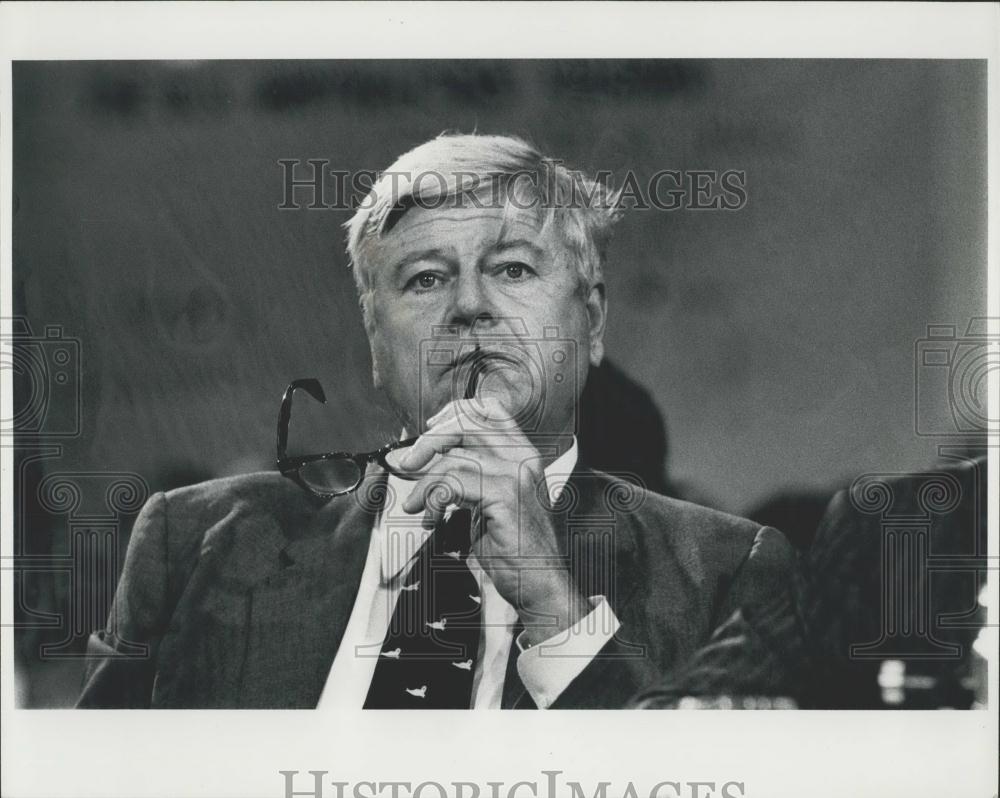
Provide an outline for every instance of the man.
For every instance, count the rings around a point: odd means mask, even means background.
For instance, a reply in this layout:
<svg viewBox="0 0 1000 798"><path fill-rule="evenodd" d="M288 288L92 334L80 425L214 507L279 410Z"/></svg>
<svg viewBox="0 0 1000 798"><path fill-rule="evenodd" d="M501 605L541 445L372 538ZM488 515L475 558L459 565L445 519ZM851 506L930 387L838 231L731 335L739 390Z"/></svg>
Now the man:
<svg viewBox="0 0 1000 798"><path fill-rule="evenodd" d="M79 706L401 708L622 708L639 689L681 666L725 619L784 590L792 556L787 542L773 529L644 491L621 479L577 467L576 406L589 368L602 362L606 313L604 254L618 210L605 189L511 137L470 135L435 138L402 156L380 179L349 224L349 248L371 351L375 386L387 396L414 445L347 461L326 456L286 466L287 479L272 473L219 480L152 497L137 521L107 629L92 635L93 655ZM361 464L377 459L348 494L333 496L308 470Z"/></svg>

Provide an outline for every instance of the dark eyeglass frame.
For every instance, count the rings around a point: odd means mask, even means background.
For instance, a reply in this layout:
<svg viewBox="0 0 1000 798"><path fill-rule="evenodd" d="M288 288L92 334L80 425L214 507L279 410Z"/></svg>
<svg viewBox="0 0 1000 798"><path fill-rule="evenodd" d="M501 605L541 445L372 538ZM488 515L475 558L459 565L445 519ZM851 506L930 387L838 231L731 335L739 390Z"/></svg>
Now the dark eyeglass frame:
<svg viewBox="0 0 1000 798"><path fill-rule="evenodd" d="M396 441L371 452L357 453L338 451L294 457L287 457L287 445L293 395L300 388L321 404L326 404L326 397L320 382L314 378L305 378L291 381L282 396L277 425L277 451L276 466L282 475L290 479L311 495L326 499L348 494L356 490L362 483L369 464L376 463L391 473L405 479L418 478L393 469L386 460L387 456L395 450L413 445L417 441L416 437ZM357 482L349 488L338 491L320 491L309 485L301 476L301 469L308 464L326 460L337 460L354 463L358 472Z"/></svg>

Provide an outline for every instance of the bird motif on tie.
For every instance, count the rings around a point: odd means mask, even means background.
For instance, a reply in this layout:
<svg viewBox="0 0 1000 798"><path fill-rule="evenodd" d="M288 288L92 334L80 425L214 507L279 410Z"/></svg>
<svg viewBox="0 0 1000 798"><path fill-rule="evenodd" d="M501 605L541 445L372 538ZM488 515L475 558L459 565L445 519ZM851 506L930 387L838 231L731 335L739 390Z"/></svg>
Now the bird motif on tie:
<svg viewBox="0 0 1000 798"><path fill-rule="evenodd" d="M439 523L414 557L400 587L365 701L365 709L469 709L474 703L473 690L482 633L482 602L478 583L467 562L471 549L472 532L471 511L466 508L457 508L446 521Z"/></svg>

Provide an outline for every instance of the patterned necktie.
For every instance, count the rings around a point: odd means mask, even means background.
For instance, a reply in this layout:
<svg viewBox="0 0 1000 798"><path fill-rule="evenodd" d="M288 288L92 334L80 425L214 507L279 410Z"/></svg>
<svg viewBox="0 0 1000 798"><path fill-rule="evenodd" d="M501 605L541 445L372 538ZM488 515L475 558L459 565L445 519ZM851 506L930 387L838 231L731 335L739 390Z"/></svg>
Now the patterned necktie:
<svg viewBox="0 0 1000 798"><path fill-rule="evenodd" d="M365 709L470 708L473 682L481 630L481 598L478 585L466 562L470 549L471 511L457 508L435 531L422 546L401 588L365 703Z"/></svg>

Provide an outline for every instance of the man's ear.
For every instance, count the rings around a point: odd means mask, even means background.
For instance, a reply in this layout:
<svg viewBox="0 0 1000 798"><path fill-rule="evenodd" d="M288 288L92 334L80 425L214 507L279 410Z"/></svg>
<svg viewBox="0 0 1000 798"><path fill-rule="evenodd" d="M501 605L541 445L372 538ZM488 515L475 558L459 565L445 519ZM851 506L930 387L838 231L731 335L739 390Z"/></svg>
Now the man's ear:
<svg viewBox="0 0 1000 798"><path fill-rule="evenodd" d="M382 383L378 367L378 362L374 347L370 345L370 353L372 364L372 373L373 387L377 390L382 389Z"/></svg>
<svg viewBox="0 0 1000 798"><path fill-rule="evenodd" d="M597 283L589 289L586 303L589 326L589 359L592 367L597 367L601 363L604 353L603 340L606 323L606 304L605 287L603 283Z"/></svg>
<svg viewBox="0 0 1000 798"><path fill-rule="evenodd" d="M372 369L372 375L373 385L375 389L381 389L382 383L379 372L376 342L376 334L375 321L372 315L372 297L370 291L362 296L360 303L364 328L368 339Z"/></svg>

